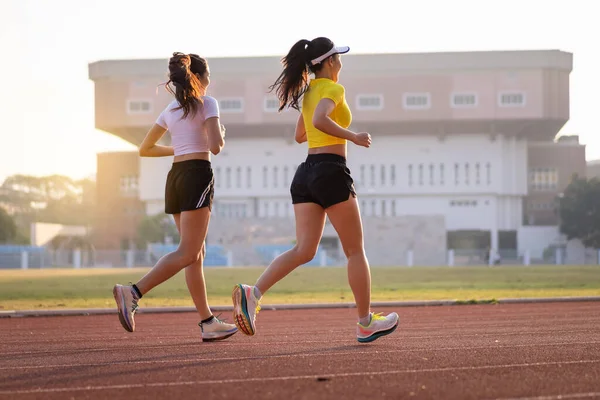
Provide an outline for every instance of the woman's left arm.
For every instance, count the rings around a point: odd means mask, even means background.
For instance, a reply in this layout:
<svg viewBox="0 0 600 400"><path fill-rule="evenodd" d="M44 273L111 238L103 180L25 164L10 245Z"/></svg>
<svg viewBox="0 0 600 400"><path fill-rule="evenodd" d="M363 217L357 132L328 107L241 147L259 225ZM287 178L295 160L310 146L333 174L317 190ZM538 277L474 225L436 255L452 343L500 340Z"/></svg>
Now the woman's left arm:
<svg viewBox="0 0 600 400"><path fill-rule="evenodd" d="M141 144L139 148L139 155L142 157L157 157L174 156L174 150L172 146L167 146L159 145L155 144L160 140L167 130L163 127L155 123L152 128L148 132L146 136Z"/></svg>
<svg viewBox="0 0 600 400"><path fill-rule="evenodd" d="M302 113L301 115L300 113L298 120L297 121L295 133L295 139L297 143L303 143L307 141L307 139L306 132Z"/></svg>

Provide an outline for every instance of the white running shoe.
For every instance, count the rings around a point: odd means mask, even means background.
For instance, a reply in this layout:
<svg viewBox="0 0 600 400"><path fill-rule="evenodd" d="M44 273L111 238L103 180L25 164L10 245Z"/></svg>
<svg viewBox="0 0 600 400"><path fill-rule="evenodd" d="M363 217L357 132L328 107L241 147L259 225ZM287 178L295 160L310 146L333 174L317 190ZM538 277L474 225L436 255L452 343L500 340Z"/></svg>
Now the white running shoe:
<svg viewBox="0 0 600 400"><path fill-rule="evenodd" d="M138 308L138 298L132 286L126 286L118 284L113 287L113 293L118 309L118 314L120 322L124 329L130 332L134 332L135 326L134 314Z"/></svg>
<svg viewBox="0 0 600 400"><path fill-rule="evenodd" d="M207 342L214 341L222 340L228 338L237 333L238 329L234 324L230 324L222 321L217 317L213 317L215 318L209 323L204 324L201 322L198 324L201 329L202 333L202 339Z"/></svg>
<svg viewBox="0 0 600 400"><path fill-rule="evenodd" d="M254 286L239 284L234 287L233 292L232 291L234 321L239 330L243 333L250 336L254 335L256 332L256 316L260 310L260 300L256 299L254 292Z"/></svg>
<svg viewBox="0 0 600 400"><path fill-rule="evenodd" d="M379 313L377 314L371 313L371 320L368 326L364 326L357 322L357 340L362 343L371 342L381 337L392 333L397 327L399 323L399 317L397 313L393 312L384 317Z"/></svg>

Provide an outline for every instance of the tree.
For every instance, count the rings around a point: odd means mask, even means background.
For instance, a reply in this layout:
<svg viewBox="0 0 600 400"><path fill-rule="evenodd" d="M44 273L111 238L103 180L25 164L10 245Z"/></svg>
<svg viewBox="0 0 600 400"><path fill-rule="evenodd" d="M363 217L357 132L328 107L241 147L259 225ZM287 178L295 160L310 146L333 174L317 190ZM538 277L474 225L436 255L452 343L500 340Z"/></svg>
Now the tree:
<svg viewBox="0 0 600 400"><path fill-rule="evenodd" d="M0 243L11 243L16 239L17 235L17 227L15 222L11 216L0 206Z"/></svg>
<svg viewBox="0 0 600 400"><path fill-rule="evenodd" d="M568 239L580 239L586 247L596 248L600 248L600 181L596 178L589 180L575 176L559 200L560 229L562 233L566 235Z"/></svg>
<svg viewBox="0 0 600 400"><path fill-rule="evenodd" d="M137 231L137 247L142 248L148 243L156 243L165 241L165 236L169 236L173 239L173 243L178 243L179 239L179 234L175 224L171 217L161 213L153 216L147 216L139 223Z"/></svg>
<svg viewBox="0 0 600 400"><path fill-rule="evenodd" d="M95 182L88 179L76 180L60 175L55 175L40 177L21 175L14 175L6 179L0 187L0 202L4 204L15 213L16 218L25 226L29 226L29 222L40 222L55 223L67 225L88 225L92 223L94 214Z"/></svg>

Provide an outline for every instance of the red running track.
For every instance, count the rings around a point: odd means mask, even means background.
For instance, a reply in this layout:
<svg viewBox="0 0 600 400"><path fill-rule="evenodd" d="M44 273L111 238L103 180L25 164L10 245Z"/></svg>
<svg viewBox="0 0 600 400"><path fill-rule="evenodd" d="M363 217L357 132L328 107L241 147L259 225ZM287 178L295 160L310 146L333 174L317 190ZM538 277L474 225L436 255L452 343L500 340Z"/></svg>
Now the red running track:
<svg viewBox="0 0 600 400"><path fill-rule="evenodd" d="M196 314L138 314L136 333L127 333L121 327L116 316L13 318L0 319L0 399L214 399L381 399L537 399L600 398L600 303L546 303L533 304L481 305L400 308L401 325L395 333L370 344L359 344L354 337L355 309L268 311L260 312L257 336L248 338L239 333L226 341L213 343L200 343Z"/></svg>

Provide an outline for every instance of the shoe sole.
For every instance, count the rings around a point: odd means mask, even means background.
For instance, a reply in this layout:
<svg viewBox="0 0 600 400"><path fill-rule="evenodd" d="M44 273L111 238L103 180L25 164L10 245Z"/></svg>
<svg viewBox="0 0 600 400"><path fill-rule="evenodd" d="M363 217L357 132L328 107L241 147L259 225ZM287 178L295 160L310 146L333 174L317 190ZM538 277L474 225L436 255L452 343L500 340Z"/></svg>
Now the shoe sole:
<svg viewBox="0 0 600 400"><path fill-rule="evenodd" d="M232 298L234 306L234 312L233 310L235 324L241 332L248 336L253 336L255 332L251 325L249 316L247 310L247 302L246 298L245 293L241 285L236 285L233 290L232 294Z"/></svg>
<svg viewBox="0 0 600 400"><path fill-rule="evenodd" d="M234 334L238 332L236 331L223 336L214 338L202 338L202 341L205 342L211 342L223 340L228 338L234 335Z"/></svg>
<svg viewBox="0 0 600 400"><path fill-rule="evenodd" d="M367 343L372 342L379 338L390 334L394 332L397 328L399 324L398 320L397 323L391 328L387 330L377 332L365 338L357 338L358 342L363 343Z"/></svg>
<svg viewBox="0 0 600 400"><path fill-rule="evenodd" d="M128 324L124 316L122 311L124 306L126 308L123 297L121 293L121 292L117 286L116 285L113 289L113 295L117 305L118 311L119 320L124 329L129 332L134 332L134 328Z"/></svg>

